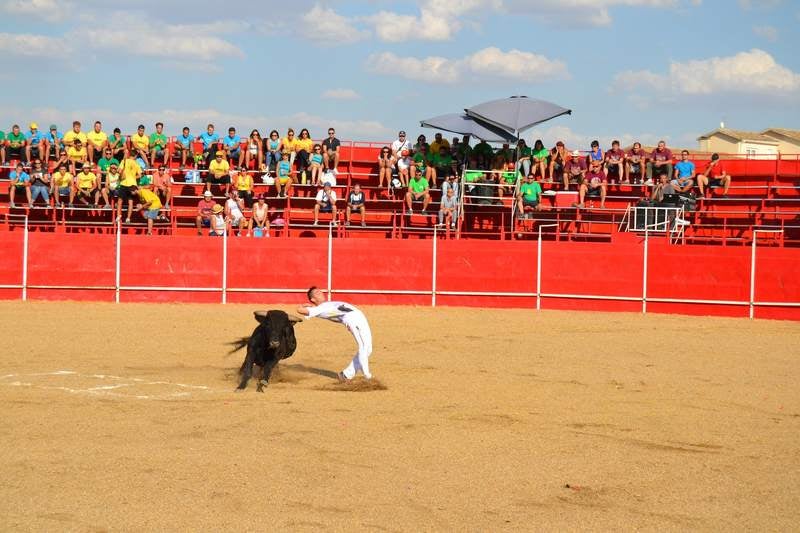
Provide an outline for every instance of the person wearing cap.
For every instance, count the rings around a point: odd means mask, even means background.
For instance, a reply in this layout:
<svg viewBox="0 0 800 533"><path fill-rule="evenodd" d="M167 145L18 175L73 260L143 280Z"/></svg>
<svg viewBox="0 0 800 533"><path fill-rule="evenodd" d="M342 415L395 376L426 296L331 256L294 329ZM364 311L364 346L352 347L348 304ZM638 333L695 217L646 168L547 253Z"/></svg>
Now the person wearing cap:
<svg viewBox="0 0 800 533"><path fill-rule="evenodd" d="M121 215L122 204L127 203L126 223L130 223L131 216L133 208L133 203L139 178L142 176L143 172L133 153L128 153L121 165L119 169L121 177L119 188L119 202L117 202L117 218L120 219Z"/></svg>
<svg viewBox="0 0 800 533"><path fill-rule="evenodd" d="M210 229L209 236L224 236L226 231L227 221L224 215L224 208L220 205L216 204L211 208L210 225Z"/></svg>
<svg viewBox="0 0 800 533"><path fill-rule="evenodd" d="M252 215L248 222L248 231L247 236L250 236L254 229L259 231L263 237L269 237L270 224L268 215L269 209L265 194L261 194L257 197L257 201L252 210Z"/></svg>
<svg viewBox="0 0 800 533"><path fill-rule="evenodd" d="M409 141L406 136L406 132L402 130L398 132L398 139L393 142L391 146L392 155L395 161L399 161L401 157L405 157L402 154L403 151L407 151L410 153L411 149L411 145Z"/></svg>
<svg viewBox="0 0 800 533"><path fill-rule="evenodd" d="M134 157L138 158L144 161L145 167L150 167L149 158L149 149L150 141L149 137L145 135L145 126L141 124L137 128L137 132L130 137L130 150Z"/></svg>
<svg viewBox="0 0 800 533"><path fill-rule="evenodd" d="M77 121L73 121L72 129L63 135L63 143L66 148L68 148L72 146L78 141L85 146L87 142L86 134L81 131L81 125L80 121L75 120Z"/></svg>
<svg viewBox="0 0 800 533"><path fill-rule="evenodd" d="M162 163L152 175L152 187L155 194L163 197L163 207L168 208L171 198L171 174Z"/></svg>
<svg viewBox="0 0 800 533"><path fill-rule="evenodd" d="M82 171L75 176L75 187L72 195L70 199L70 204L73 204L76 197L83 204L93 208L99 203L99 198L100 194L99 187L99 179L97 175L92 172L92 164L87 162L83 164Z"/></svg>
<svg viewBox="0 0 800 533"><path fill-rule="evenodd" d="M68 166L66 162L59 162L57 168L52 177L52 194L56 207L63 207L63 203L62 198L66 197L68 199L72 197L72 191L74 184L74 177L68 170Z"/></svg>
<svg viewBox="0 0 800 533"><path fill-rule="evenodd" d="M563 141L558 141L555 146L550 152L549 175L547 181L552 182L563 179L564 172L569 155L567 150Z"/></svg>
<svg viewBox="0 0 800 533"><path fill-rule="evenodd" d="M27 161L26 156L26 148L27 142L25 134L21 132L20 128L16 123L12 127L12 131L7 135L6 142L6 154L9 160Z"/></svg>
<svg viewBox="0 0 800 533"><path fill-rule="evenodd" d="M119 199L119 189L122 178L119 172L119 163L114 159L112 159L105 173L101 178L101 194L107 206L110 205L110 199L112 198Z"/></svg>
<svg viewBox="0 0 800 533"><path fill-rule="evenodd" d="M155 166L157 157L161 157L164 164L168 164L167 147L167 138L163 131L163 123L157 122L155 126L156 131L151 134L149 138L150 158L151 163Z"/></svg>
<svg viewBox="0 0 800 533"><path fill-rule="evenodd" d="M323 186L317 193L315 199L316 202L314 208L314 225L318 225L318 216L320 211L324 213L332 213L331 224L336 225L336 219L337 213L336 202L337 200L335 191L332 190L331 184L326 182Z"/></svg>
<svg viewBox="0 0 800 533"><path fill-rule="evenodd" d="M147 234L151 236L155 220L159 219L160 213L162 206L161 202L157 194L145 187L138 187L133 190L137 194L139 201L137 204L137 210L141 210L144 217L147 223Z"/></svg>
<svg viewBox="0 0 800 533"><path fill-rule="evenodd" d="M51 158L57 161L60 159L62 151L64 150L63 139L63 134L58 131L57 125L51 123L48 133L45 134L45 140L48 147L48 151L46 157L44 158L45 162Z"/></svg>
<svg viewBox="0 0 800 533"><path fill-rule="evenodd" d="M88 161L91 163L98 161L103 155L105 149L108 144L108 136L102 129L102 125L100 121L94 121L93 130L86 135L87 139L87 145Z"/></svg>
<svg viewBox="0 0 800 533"><path fill-rule="evenodd" d="M29 207L31 204L31 193L30 189L31 183L30 175L24 171L23 163L17 163L14 171L9 173L9 199L10 207L15 208L15 197L17 193L24 193Z"/></svg>
<svg viewBox="0 0 800 533"><path fill-rule="evenodd" d="M26 135L26 144L25 149L27 161L32 161L36 159L46 160L48 152L47 135L39 131L37 123L31 122L29 125L29 131Z"/></svg>
<svg viewBox="0 0 800 533"><path fill-rule="evenodd" d="M181 163L180 164L180 170L182 173L186 165L187 159L194 161L194 151L193 147L194 143L194 138L190 133L190 128L186 126L182 128L182 134L177 136L173 144L173 148L176 154L180 156Z"/></svg>
<svg viewBox="0 0 800 533"><path fill-rule="evenodd" d="M198 203L196 220L197 234L202 236L202 227L211 227L211 218L213 213L212 211L215 206L220 207L220 211L222 206L218 206L214 200L210 191L206 190L203 194L203 198Z"/></svg>
<svg viewBox="0 0 800 533"><path fill-rule="evenodd" d="M587 165L586 158L581 155L580 151L574 149L567 161L563 175L564 191L569 191L569 184L578 184L582 183L588 170Z"/></svg>
<svg viewBox="0 0 800 533"><path fill-rule="evenodd" d="M112 157L121 163L126 158L128 154L126 138L122 136L120 128L115 127L111 136L108 137L108 147L111 149Z"/></svg>
<svg viewBox="0 0 800 533"><path fill-rule="evenodd" d="M225 194L227 195L230 189L231 180L230 175L230 165L228 161L225 157L227 153L221 149L216 151L214 159L209 165L205 180L206 184L206 190L210 192L212 184L225 186Z"/></svg>
<svg viewBox="0 0 800 533"><path fill-rule="evenodd" d="M82 168L83 164L87 162L87 151L85 146L81 140L76 139L67 147L66 152L67 159L70 164L70 171L74 174Z"/></svg>

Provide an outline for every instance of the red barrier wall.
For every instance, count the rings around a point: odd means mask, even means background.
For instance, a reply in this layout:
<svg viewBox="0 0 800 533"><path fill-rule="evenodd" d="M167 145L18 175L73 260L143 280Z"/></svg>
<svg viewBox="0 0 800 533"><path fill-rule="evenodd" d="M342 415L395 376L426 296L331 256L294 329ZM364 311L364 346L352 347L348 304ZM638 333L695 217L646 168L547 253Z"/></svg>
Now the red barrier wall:
<svg viewBox="0 0 800 533"><path fill-rule="evenodd" d="M265 304L303 301L305 290L311 285L328 288L328 239L263 239L229 238L227 244L227 278L223 280L223 240L190 236L153 237L124 234L120 242L120 301L195 302L221 303L223 284L227 285L226 301ZM651 239L648 248L647 311L652 312L744 316L749 314L751 247L670 246L664 239ZM632 239L611 244L603 243L544 242L542 248L542 309L641 311L644 247L643 242ZM436 305L456 305L536 308L537 242L531 241L438 240L436 258ZM335 297L366 304L432 305L433 240L387 240L333 239L331 285ZM29 233L27 297L31 299L115 300L115 235L42 233ZM775 304L755 307L755 317L800 320L800 307L781 304L800 302L799 249L758 246L754 301ZM0 232L0 285L22 285L23 232ZM735 306L719 303L657 302L656 298L739 302ZM0 289L0 298L21 299L21 288ZM179 291L134 289L130 287L162 287L183 289Z"/></svg>

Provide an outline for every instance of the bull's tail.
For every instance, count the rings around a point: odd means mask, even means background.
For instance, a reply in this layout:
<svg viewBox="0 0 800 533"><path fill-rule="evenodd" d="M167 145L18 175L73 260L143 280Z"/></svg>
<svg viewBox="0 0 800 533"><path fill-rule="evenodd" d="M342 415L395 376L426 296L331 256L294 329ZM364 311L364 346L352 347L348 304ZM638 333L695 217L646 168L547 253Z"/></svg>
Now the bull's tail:
<svg viewBox="0 0 800 533"><path fill-rule="evenodd" d="M242 337L232 342L228 343L229 346L232 346L232 348L227 355L230 355L240 350L248 345L250 337Z"/></svg>

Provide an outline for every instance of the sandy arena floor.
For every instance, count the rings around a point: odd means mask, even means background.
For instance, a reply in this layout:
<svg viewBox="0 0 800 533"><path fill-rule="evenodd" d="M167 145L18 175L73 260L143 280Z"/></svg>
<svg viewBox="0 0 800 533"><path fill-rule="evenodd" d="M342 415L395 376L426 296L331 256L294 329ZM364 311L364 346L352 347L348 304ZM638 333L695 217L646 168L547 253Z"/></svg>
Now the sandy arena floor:
<svg viewBox="0 0 800 533"><path fill-rule="evenodd" d="M471 531L608 529L789 531L800 529L800 324L784 322L613 314L455 309L365 307L376 343L371 367L387 390L342 391L333 378L355 351L345 328L319 320L297 326L299 350L264 394L255 393L255 381L245 393L233 393L243 353L227 357L225 343L252 330L251 306L130 305L0 302L0 530L136 531L303 530Z"/></svg>

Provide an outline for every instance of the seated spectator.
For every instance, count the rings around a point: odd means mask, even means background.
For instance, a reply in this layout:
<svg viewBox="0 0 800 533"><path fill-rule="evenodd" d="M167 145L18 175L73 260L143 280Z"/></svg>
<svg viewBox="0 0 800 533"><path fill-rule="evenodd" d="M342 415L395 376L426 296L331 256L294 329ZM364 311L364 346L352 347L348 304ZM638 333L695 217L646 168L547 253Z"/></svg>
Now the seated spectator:
<svg viewBox="0 0 800 533"><path fill-rule="evenodd" d="M244 155L241 150L241 138L238 134L237 136L235 127L230 126L228 130L228 135L222 139L222 147L226 155L225 156L229 163L236 167L242 166Z"/></svg>
<svg viewBox="0 0 800 533"><path fill-rule="evenodd" d="M399 160L402 156L402 152L405 151L410 152L411 148L410 142L408 141L406 136L406 132L401 130L398 134L398 139L394 141L391 146L392 154L395 160Z"/></svg>
<svg viewBox="0 0 800 533"><path fill-rule="evenodd" d="M696 168L694 163L689 160L689 153L686 149L681 152L681 160L675 165L674 174L672 185L678 193L687 193L691 191L694 185L694 181L696 174Z"/></svg>
<svg viewBox="0 0 800 533"><path fill-rule="evenodd" d="M605 201L607 190L607 179L603 169L602 160L592 160L589 170L580 185L579 190L579 200L574 206L582 209L585 205L585 196L593 196L599 193L601 201L600 209L605 208Z"/></svg>
<svg viewBox="0 0 800 533"><path fill-rule="evenodd" d="M593 161L604 162L604 153L600 148L598 139L591 142L591 148L589 153L587 156L587 162L590 166Z"/></svg>
<svg viewBox="0 0 800 533"><path fill-rule="evenodd" d="M265 161L268 171L277 172L277 167L281 160L281 141L279 134L276 130L272 130L268 139L265 139Z"/></svg>
<svg viewBox="0 0 800 533"><path fill-rule="evenodd" d="M506 160L502 153L498 153L495 157L491 164L492 176L492 180L496 183L500 184L504 181L503 176L506 170ZM503 195L503 190L502 186L498 191L501 197Z"/></svg>
<svg viewBox="0 0 800 533"><path fill-rule="evenodd" d="M166 135L163 132L163 123L157 122L155 125L156 131L151 134L149 138L150 156L150 162L154 167L156 164L157 158L161 158L164 165L168 164L167 149L167 144L168 140Z"/></svg>
<svg viewBox="0 0 800 533"><path fill-rule="evenodd" d="M228 221L225 219L223 206L215 204L211 210L210 223L210 229L209 236L225 236Z"/></svg>
<svg viewBox="0 0 800 533"><path fill-rule="evenodd" d="M718 187L723 187L723 197L727 197L731 181L731 177L727 172L718 154L714 153L711 157L711 160L702 173L697 176L698 185L701 197L705 197L705 188Z"/></svg>
<svg viewBox="0 0 800 533"><path fill-rule="evenodd" d="M297 153L295 133L293 129L289 128L285 137L281 139L281 154L288 154L289 158L288 160L291 167L293 166L296 158Z"/></svg>
<svg viewBox="0 0 800 533"><path fill-rule="evenodd" d="M143 160L146 168L150 166L149 159L149 151L150 139L145 134L145 126L141 124L137 128L137 133L131 136L130 141L130 151L135 158Z"/></svg>
<svg viewBox="0 0 800 533"><path fill-rule="evenodd" d="M418 135L417 143L411 148L414 153L420 152L423 146L425 147L426 153L430 153L430 147L429 143L427 143L425 134Z"/></svg>
<svg viewBox="0 0 800 533"><path fill-rule="evenodd" d="M658 144L657 148L651 153L646 167L646 175L647 179L645 185L653 185L652 175L659 175L664 172L669 176L673 176L673 164L672 162L673 156L671 152L666 146L665 141L661 140Z"/></svg>
<svg viewBox="0 0 800 533"><path fill-rule="evenodd" d="M153 173L153 191L156 195L164 198L163 207L168 208L171 200L171 174L163 164L158 167L157 171Z"/></svg>
<svg viewBox="0 0 800 533"><path fill-rule="evenodd" d="M110 201L112 198L119 202L119 188L122 178L119 172L119 166L116 162L112 162L109 166L105 174L104 178L101 178L101 186L102 184L101 195L105 201L106 205L110 205Z"/></svg>
<svg viewBox="0 0 800 533"><path fill-rule="evenodd" d="M314 144L309 159L309 165L311 181L312 185L317 186L323 167L323 163L322 146L319 144Z"/></svg>
<svg viewBox="0 0 800 533"><path fill-rule="evenodd" d="M247 141L247 148L244 154L244 166L249 169L251 161L254 161L256 170L261 167L263 160L263 141L258 130L257 129L253 129L250 134Z"/></svg>
<svg viewBox="0 0 800 533"><path fill-rule="evenodd" d="M430 202L429 185L428 181L423 174L412 177L408 183L408 190L405 196L407 207L407 215L413 215L413 202L418 201L423 201L422 212L426 211Z"/></svg>
<svg viewBox="0 0 800 533"><path fill-rule="evenodd" d="M215 128L213 124L207 124L207 130L200 135L199 138L203 145L203 150L202 157L207 168L215 158L219 142L219 134L215 132Z"/></svg>
<svg viewBox="0 0 800 533"><path fill-rule="evenodd" d="M606 152L604 160L606 173L610 182L614 183L625 180L625 152L620 149L620 143L617 139L612 142L612 148Z"/></svg>
<svg viewBox="0 0 800 533"><path fill-rule="evenodd" d="M330 185L326 183L323 188L318 191L315 199L316 201L314 208L314 225L318 225L318 216L320 211L324 213L332 213L332 224L336 226L336 217L337 213L336 202L337 198L335 193Z"/></svg>
<svg viewBox="0 0 800 533"><path fill-rule="evenodd" d="M212 184L217 185L224 185L225 194L227 195L230 189L231 180L230 175L230 166L228 161L225 157L226 153L223 149L216 152L215 158L209 165L205 180L206 184L206 190L210 191Z"/></svg>
<svg viewBox="0 0 800 533"><path fill-rule="evenodd" d="M381 149L378 158L379 180L379 187L382 191L385 185L386 187L391 183L393 170L395 160L392 154L390 147L386 146Z"/></svg>
<svg viewBox="0 0 800 533"><path fill-rule="evenodd" d="M239 198L244 201L244 203L249 209L253 204L253 195L254 183L252 177L245 167L240 167L239 171L235 178L234 184L234 188L236 191Z"/></svg>
<svg viewBox="0 0 800 533"><path fill-rule="evenodd" d="M45 162L51 159L58 161L64 148L63 143L63 134L59 132L55 124L50 124L49 133L45 135L49 151L44 158ZM2 135L1 131L0 135Z"/></svg>
<svg viewBox="0 0 800 533"><path fill-rule="evenodd" d="M517 170L524 176L530 174L533 162L533 149L527 145L524 139L519 139L517 145Z"/></svg>
<svg viewBox="0 0 800 533"><path fill-rule="evenodd" d="M510 147L509 143L503 143L501 148L497 152L495 155L501 157L506 161L514 161L514 154Z"/></svg>
<svg viewBox="0 0 800 533"><path fill-rule="evenodd" d="M545 147L543 143L539 138L535 142L532 152L532 160L533 162L531 170L534 175L538 172L542 180L547 180L547 170L550 153Z"/></svg>
<svg viewBox="0 0 800 533"><path fill-rule="evenodd" d="M20 127L15 123L12 127L12 131L6 136L6 155L9 160L26 161L26 151L27 141L25 135L20 131Z"/></svg>
<svg viewBox="0 0 800 533"><path fill-rule="evenodd" d="M439 180L445 180L450 176L455 174L455 162L448 148L444 145L440 144L439 151L431 154L430 162L432 167L431 172L431 183L436 185Z"/></svg>
<svg viewBox="0 0 800 533"><path fill-rule="evenodd" d="M194 150L193 146L194 142L194 138L190 133L190 128L185 126L182 129L181 135L177 136L173 145L174 155L179 156L181 161L180 166L180 171L183 172L186 166L187 160L194 161Z"/></svg>
<svg viewBox="0 0 800 533"><path fill-rule="evenodd" d="M641 183L643 180L643 174L647 160L647 158L639 142L634 142L631 149L628 152L625 159L626 164L625 167L625 177L624 182L629 183Z"/></svg>
<svg viewBox="0 0 800 533"><path fill-rule="evenodd" d="M285 151L281 156L281 160L277 168L277 176L275 180L275 185L277 193L276 197L280 198L281 197L286 198L290 192L293 184L291 161L291 154Z"/></svg>
<svg viewBox="0 0 800 533"><path fill-rule="evenodd" d="M117 219L121 219L122 204L127 202L127 212L125 222L130 224L134 200L137 195L136 190L139 178L142 176L143 172L134 155L129 152L127 157L122 162L119 170L121 177L119 188L119 196L120 200L117 204Z"/></svg>
<svg viewBox="0 0 800 533"><path fill-rule="evenodd" d="M328 129L328 137L322 143L322 148L324 168L337 171L340 159L340 141L335 136L335 131L332 127Z"/></svg>
<svg viewBox="0 0 800 533"><path fill-rule="evenodd" d="M297 162L296 175L300 175L300 182L304 184L307 182L307 175L310 164L310 157L313 150L314 144L309 132L305 127L300 132L300 134L295 143L296 157Z"/></svg>
<svg viewBox="0 0 800 533"><path fill-rule="evenodd" d="M121 162L128 157L127 143L125 137L121 135L121 131L120 128L114 128L112 135L107 139L108 146L111 150L113 158L120 162Z"/></svg>
<svg viewBox="0 0 800 533"><path fill-rule="evenodd" d="M35 122L31 122L29 126L30 131L26 136L26 155L25 160L30 162L37 159L46 161L49 147L48 148L47 134L40 132L38 126Z"/></svg>
<svg viewBox="0 0 800 533"><path fill-rule="evenodd" d="M551 182L558 180L563 180L566 164L569 158L569 154L562 141L558 141L555 146L550 152L549 165L549 176L546 181Z"/></svg>
<svg viewBox="0 0 800 533"><path fill-rule="evenodd" d="M6 136L4 131L0 130L0 165L4 166L6 162Z"/></svg>
<svg viewBox="0 0 800 533"><path fill-rule="evenodd" d="M443 137L442 133L438 132L435 135L434 142L430 143L429 150L430 154L438 154L441 152L441 148L444 147L449 153L450 149L450 143Z"/></svg>
<svg viewBox="0 0 800 533"><path fill-rule="evenodd" d="M106 146L103 151L102 157L97 161L97 166L101 174L101 178L108 171L112 163L119 167L120 161L114 158L112 154L112 150L110 147Z"/></svg>
<svg viewBox="0 0 800 533"><path fill-rule="evenodd" d="M49 192L51 184L51 179L47 169L43 167L41 159L35 159L32 166L32 170L30 174L30 190L31 194L30 207L34 207L38 197L41 197L47 207L50 207L49 196Z"/></svg>
<svg viewBox="0 0 800 533"><path fill-rule="evenodd" d="M56 207L63 207L64 205L62 199L66 197L69 200L72 196L73 182L74 178L72 174L68 172L68 168L67 163L63 162L58 165L57 169L52 178L52 193Z"/></svg>
<svg viewBox="0 0 800 533"><path fill-rule="evenodd" d="M10 172L9 177L10 181L9 186L9 200L11 208L15 207L15 198L17 193L24 194L28 205L31 206L31 193L30 189L31 183L30 175L24 171L23 163L17 163L14 171Z"/></svg>
<svg viewBox="0 0 800 533"><path fill-rule="evenodd" d="M102 125L100 121L96 121L93 126L93 130L86 135L87 140L86 143L88 162L93 164L101 158L108 143L108 137L106 133L102 131Z"/></svg>
<svg viewBox="0 0 800 533"><path fill-rule="evenodd" d="M83 168L83 166L87 161L87 151L84 145L79 139L75 139L72 145L69 146L66 150L66 156L70 166L70 171L74 174L78 171Z"/></svg>
<svg viewBox="0 0 800 533"><path fill-rule="evenodd" d="M137 210L141 210L142 214L146 221L147 225L147 235L152 235L154 221L161 219L160 212L162 205L158 195L145 186L134 188L134 192L138 195L139 201L137 205Z"/></svg>
<svg viewBox="0 0 800 533"><path fill-rule="evenodd" d="M447 180L443 182L441 188L442 192L442 196L446 195L448 189L453 189L454 195L457 199L460 195L460 187L458 181L458 177L456 173L453 173L448 176Z"/></svg>
<svg viewBox="0 0 800 533"><path fill-rule="evenodd" d="M413 165L410 170L409 175L410 177L419 176L424 176L431 184L433 177L433 167L431 163L431 155L428 151L428 148L426 144L419 145L419 150L414 152L412 157Z"/></svg>
<svg viewBox="0 0 800 533"><path fill-rule="evenodd" d="M232 190L229 194L224 207L225 218L230 226L231 232L232 235L233 228L238 228L237 236L241 236L247 224L247 221L244 215L244 206L243 201L239 196L236 190Z"/></svg>
<svg viewBox="0 0 800 533"><path fill-rule="evenodd" d="M361 225L366 227L365 214L365 196L360 187L360 183L355 183L347 198L346 215L346 225L350 225L351 214L354 210L360 212L361 218Z"/></svg>
<svg viewBox="0 0 800 533"><path fill-rule="evenodd" d="M202 236L202 227L211 227L211 219L213 215L213 209L216 207L220 207L220 212L222 211L222 207L217 204L213 199L211 191L206 191L203 194L203 198L198 203L196 220L197 234Z"/></svg>
<svg viewBox="0 0 800 533"><path fill-rule="evenodd" d="M459 172L463 166L467 164L472 155L473 148L469 145L470 135L464 135L459 143L453 147L453 152L459 166Z"/></svg>
<svg viewBox="0 0 800 533"><path fill-rule="evenodd" d="M398 178L401 184L401 187L407 187L412 172L414 172L414 162L410 156L410 153L408 149L401 150L399 158L397 160Z"/></svg>
<svg viewBox="0 0 800 533"><path fill-rule="evenodd" d="M72 129L64 134L63 139L63 144L66 149L75 145L76 141L80 141L81 144L85 147L87 143L87 139L86 134L81 131L81 123L78 121L73 121Z"/></svg>
<svg viewBox="0 0 800 533"><path fill-rule="evenodd" d="M651 194L651 200L660 203L664 201L664 195L669 194L677 194L677 192L670 181L668 174L662 173L659 177L659 182L655 186Z"/></svg>
<svg viewBox="0 0 800 533"><path fill-rule="evenodd" d="M266 201L266 197L264 194L260 194L255 205L253 206L252 215L248 223L248 232L247 236L250 236L252 231L255 236L269 237L270 224L269 219L269 209Z"/></svg>
<svg viewBox="0 0 800 533"><path fill-rule="evenodd" d="M498 198L498 193L497 180L493 177L494 173L486 172L481 174L480 178L473 187L469 195L477 199L476 203L479 205L498 205L502 203Z"/></svg>
<svg viewBox="0 0 800 533"><path fill-rule="evenodd" d="M536 177L532 174L529 174L520 186L517 198L517 212L519 218L524 218L527 211L538 211L542 209L540 202L542 193L541 185L534 179Z"/></svg>
<svg viewBox="0 0 800 533"><path fill-rule="evenodd" d="M467 166L463 174L463 178L466 190L470 191L477 183L483 179L484 172L478 169L478 164L477 159L473 154L468 161Z"/></svg>
<svg viewBox="0 0 800 533"><path fill-rule="evenodd" d="M454 189L449 188L440 201L440 208L438 214L438 226L450 225L450 227L455 228L457 223L455 221L458 217L458 200L454 193Z"/></svg>
<svg viewBox="0 0 800 533"><path fill-rule="evenodd" d="M99 202L100 193L99 180L98 176L92 171L92 164L87 162L83 166L82 171L75 176L75 187L73 190L73 196L70 200L70 207L72 207L76 197L83 205L93 208L96 207Z"/></svg>
<svg viewBox="0 0 800 533"><path fill-rule="evenodd" d="M568 191L570 183L579 185L583 183L588 169L587 168L586 158L581 156L580 152L578 150L574 150L569 158L568 158L563 176L564 191Z"/></svg>

